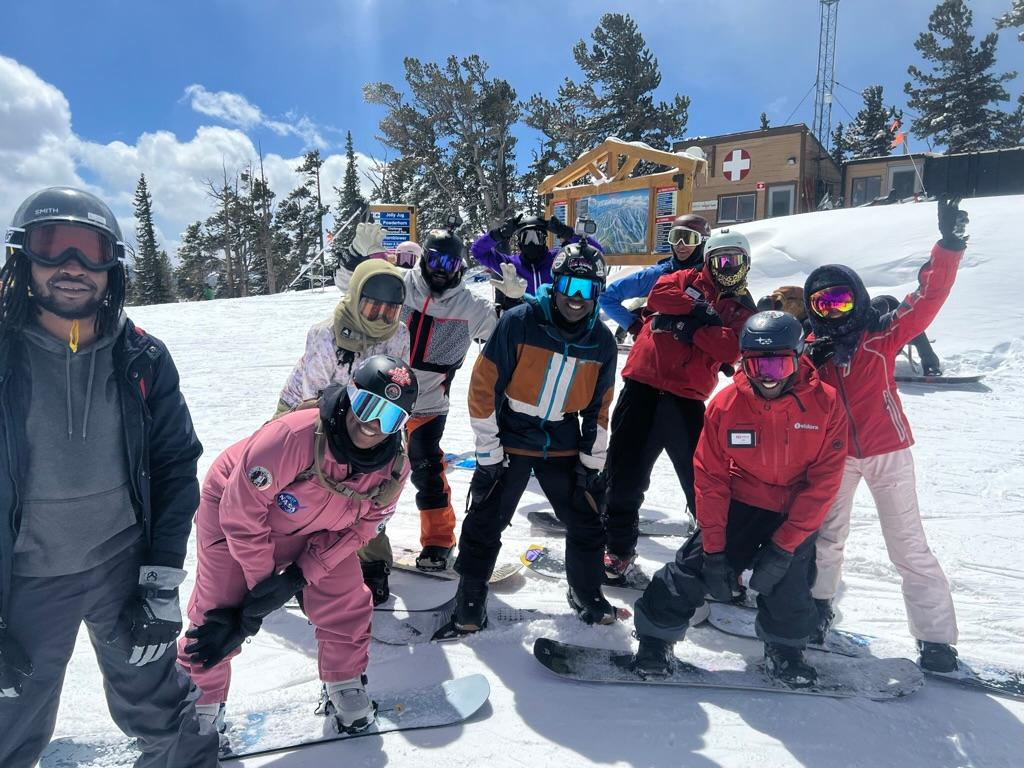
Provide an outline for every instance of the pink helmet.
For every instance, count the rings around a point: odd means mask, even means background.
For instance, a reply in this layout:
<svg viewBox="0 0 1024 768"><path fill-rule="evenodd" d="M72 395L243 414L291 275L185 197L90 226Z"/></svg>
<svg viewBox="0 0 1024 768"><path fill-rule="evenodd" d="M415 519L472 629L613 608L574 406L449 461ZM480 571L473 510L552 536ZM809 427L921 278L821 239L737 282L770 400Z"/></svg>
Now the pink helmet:
<svg viewBox="0 0 1024 768"><path fill-rule="evenodd" d="M404 268L412 268L416 263L417 259L422 256L422 249L420 245L413 241L404 241L395 248L393 254L394 258L393 262L396 266Z"/></svg>

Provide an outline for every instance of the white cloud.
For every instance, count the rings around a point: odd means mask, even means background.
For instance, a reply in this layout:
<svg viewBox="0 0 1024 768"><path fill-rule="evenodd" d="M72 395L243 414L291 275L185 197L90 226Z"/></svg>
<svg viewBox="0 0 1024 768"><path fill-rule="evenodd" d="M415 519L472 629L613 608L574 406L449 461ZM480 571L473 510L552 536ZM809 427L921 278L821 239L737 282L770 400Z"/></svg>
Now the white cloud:
<svg viewBox="0 0 1024 768"><path fill-rule="evenodd" d="M100 196L115 210L129 243L134 240L133 198L139 175L145 173L153 199L157 233L162 246L173 255L182 232L190 222L208 217L214 211L205 181L222 182L225 171L232 180L236 173L259 162L258 151L253 141L240 127L200 126L192 137L184 141L168 130L143 133L131 144L121 141L98 143L72 133L71 108L61 91L12 59L0 56L0 228L6 225L18 204L31 192L50 185L66 184L89 189ZM299 182L295 169L303 158L268 154L264 156L264 169L268 182L281 201ZM325 204L333 206L337 200L333 188L342 184L345 165L344 154L327 154L321 172L321 189ZM237 121L247 119L246 105L259 112L252 104L217 98L202 102L212 116L233 115ZM298 118L283 134L318 136L316 127ZM357 154L364 196L371 190L362 172L370 167L373 159ZM222 113L212 114L217 104L224 108Z"/></svg>
<svg viewBox="0 0 1024 768"><path fill-rule="evenodd" d="M251 129L257 126L263 126L280 136L292 135L302 139L305 146L326 148L331 145L324 137L320 129L309 117L290 111L285 115L283 120L273 119L264 114L258 106L253 104L243 95L225 91L211 92L200 84L192 84L185 88L184 98L188 100L193 110L243 129Z"/></svg>

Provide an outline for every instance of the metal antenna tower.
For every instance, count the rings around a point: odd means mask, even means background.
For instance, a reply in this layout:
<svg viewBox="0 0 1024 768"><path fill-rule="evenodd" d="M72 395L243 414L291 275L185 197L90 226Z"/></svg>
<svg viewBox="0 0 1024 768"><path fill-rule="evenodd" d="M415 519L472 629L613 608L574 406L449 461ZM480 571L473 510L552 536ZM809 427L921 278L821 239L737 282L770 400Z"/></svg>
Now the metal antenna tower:
<svg viewBox="0 0 1024 768"><path fill-rule="evenodd" d="M831 113L835 63L835 43L839 0L820 0L820 22L819 45L815 90L814 117L812 131L822 146L828 149L831 138Z"/></svg>

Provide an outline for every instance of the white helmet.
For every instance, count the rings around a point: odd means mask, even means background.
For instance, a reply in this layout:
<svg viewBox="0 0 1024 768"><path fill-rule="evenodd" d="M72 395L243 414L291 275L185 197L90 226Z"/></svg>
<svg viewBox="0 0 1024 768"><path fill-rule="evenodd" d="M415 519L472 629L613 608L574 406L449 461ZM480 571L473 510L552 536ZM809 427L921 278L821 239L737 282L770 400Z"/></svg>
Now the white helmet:
<svg viewBox="0 0 1024 768"><path fill-rule="evenodd" d="M704 250L705 260L713 280L721 288L733 292L743 289L750 266L750 247L748 239L742 233L726 228L714 232L705 244Z"/></svg>

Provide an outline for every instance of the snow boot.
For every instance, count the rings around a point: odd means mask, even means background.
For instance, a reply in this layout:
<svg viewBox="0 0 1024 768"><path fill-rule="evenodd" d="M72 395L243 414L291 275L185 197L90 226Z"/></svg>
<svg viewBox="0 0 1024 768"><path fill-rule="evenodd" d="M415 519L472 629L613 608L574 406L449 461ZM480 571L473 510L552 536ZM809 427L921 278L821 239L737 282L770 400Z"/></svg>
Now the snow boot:
<svg viewBox="0 0 1024 768"><path fill-rule="evenodd" d="M217 704L211 704L195 705L199 726L199 733L204 735L216 732L219 737L219 752L222 757L230 752L230 744L226 735L225 706L224 702Z"/></svg>
<svg viewBox="0 0 1024 768"><path fill-rule="evenodd" d="M621 557L610 552L606 552L604 556L604 584L611 586L622 586L627 584L627 580L630 573L635 567L634 563L636 556L635 552L630 555L625 557Z"/></svg>
<svg viewBox="0 0 1024 768"><path fill-rule="evenodd" d="M453 547L447 547L430 545L423 548L420 554L416 559L416 566L419 570L428 571L444 571L451 567Z"/></svg>
<svg viewBox="0 0 1024 768"><path fill-rule="evenodd" d="M942 371L940 367L935 366L923 365L923 376L928 377L938 377L942 376Z"/></svg>
<svg viewBox="0 0 1024 768"><path fill-rule="evenodd" d="M391 569L385 561L360 561L363 580L371 593L374 607L388 601L390 595L388 579Z"/></svg>
<svg viewBox="0 0 1024 768"><path fill-rule="evenodd" d="M453 619L454 628L460 633L470 633L480 631L487 626L486 602L488 591L487 580L470 578L463 576L460 580L456 595L456 604Z"/></svg>
<svg viewBox="0 0 1024 768"><path fill-rule="evenodd" d="M324 690L326 701L323 707L323 714L334 716L339 732L354 733L362 731L369 727L375 720L376 709L365 689L367 678L363 675L346 681L324 683Z"/></svg>
<svg viewBox="0 0 1024 768"><path fill-rule="evenodd" d="M670 675L675 664L675 658L673 652L673 644L659 638L643 635L638 635L639 647L633 658L632 669L643 678L663 678Z"/></svg>
<svg viewBox="0 0 1024 768"><path fill-rule="evenodd" d="M766 642L764 646L765 658L765 671L769 677L776 679L793 688L800 688L813 686L817 680L817 674L815 668L806 662L802 649L794 646Z"/></svg>
<svg viewBox="0 0 1024 768"><path fill-rule="evenodd" d="M826 599L813 599L817 613L817 623L816 628L809 639L809 643L813 645L824 645L827 634L835 618L835 614L832 609L830 600Z"/></svg>
<svg viewBox="0 0 1024 768"><path fill-rule="evenodd" d="M576 613L578 617L588 625L599 624L605 625L612 624L617 620L618 615L617 611L604 597L599 591L591 595L580 595L570 586L567 593L567 601Z"/></svg>
<svg viewBox="0 0 1024 768"><path fill-rule="evenodd" d="M919 653L918 665L924 670L935 673L951 673L958 670L958 655L956 650L952 645L944 643L936 643L918 640L917 645Z"/></svg>

